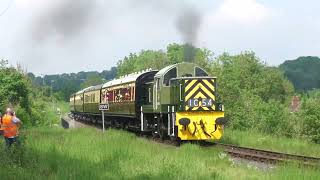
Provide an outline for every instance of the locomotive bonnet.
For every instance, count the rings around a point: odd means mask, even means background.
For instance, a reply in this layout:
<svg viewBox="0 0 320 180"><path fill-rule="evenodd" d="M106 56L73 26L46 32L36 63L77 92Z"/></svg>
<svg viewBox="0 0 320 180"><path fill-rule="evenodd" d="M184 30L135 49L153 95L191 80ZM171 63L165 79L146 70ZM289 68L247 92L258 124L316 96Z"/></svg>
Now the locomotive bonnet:
<svg viewBox="0 0 320 180"><path fill-rule="evenodd" d="M223 133L223 129L225 122L223 105L217 101L217 78L208 76L207 72L196 64L185 62L168 66L158 71L151 69L127 75L100 85L87 88L76 93L70 97L70 104L72 113L77 120L88 121L96 123L102 123L101 119L101 115L98 108L99 104L108 104L109 108L105 113L105 125L113 127L119 127L136 131L142 133L151 134L155 137L163 139L168 138L175 140L199 140L220 139Z"/></svg>

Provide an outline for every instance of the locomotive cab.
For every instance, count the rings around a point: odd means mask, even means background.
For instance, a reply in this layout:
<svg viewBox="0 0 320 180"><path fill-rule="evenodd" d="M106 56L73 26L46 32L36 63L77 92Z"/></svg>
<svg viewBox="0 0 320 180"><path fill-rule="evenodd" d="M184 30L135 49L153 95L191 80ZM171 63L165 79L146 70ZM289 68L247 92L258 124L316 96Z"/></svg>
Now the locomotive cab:
<svg viewBox="0 0 320 180"><path fill-rule="evenodd" d="M154 98L153 100L155 112L160 112L166 110L168 104L172 104L171 91L171 87L173 82L171 80L175 79L179 79L187 77L199 77L208 76L208 75L204 70L192 63L178 63L180 64L175 64L167 67L161 70L155 75L154 80L154 84L153 90Z"/></svg>

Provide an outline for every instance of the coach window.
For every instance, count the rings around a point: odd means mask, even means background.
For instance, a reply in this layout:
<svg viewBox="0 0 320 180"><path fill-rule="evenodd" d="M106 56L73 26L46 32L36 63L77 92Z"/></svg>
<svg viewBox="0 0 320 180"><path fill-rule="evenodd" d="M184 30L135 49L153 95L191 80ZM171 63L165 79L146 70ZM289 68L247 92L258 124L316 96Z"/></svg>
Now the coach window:
<svg viewBox="0 0 320 180"><path fill-rule="evenodd" d="M89 95L85 95L84 98L84 102L89 102Z"/></svg>
<svg viewBox="0 0 320 180"><path fill-rule="evenodd" d="M208 74L202 69L198 67L195 67L195 75L196 77L203 76L208 76Z"/></svg>
<svg viewBox="0 0 320 180"><path fill-rule="evenodd" d="M132 87L132 101L135 101L135 87Z"/></svg>
<svg viewBox="0 0 320 180"><path fill-rule="evenodd" d="M177 76L177 68L172 68L174 69L169 70L164 76L163 84L166 86L169 86L170 79L178 77Z"/></svg>
<svg viewBox="0 0 320 180"><path fill-rule="evenodd" d="M112 92L114 92L106 89L104 92L104 102L106 103L114 101L112 100L113 94Z"/></svg>

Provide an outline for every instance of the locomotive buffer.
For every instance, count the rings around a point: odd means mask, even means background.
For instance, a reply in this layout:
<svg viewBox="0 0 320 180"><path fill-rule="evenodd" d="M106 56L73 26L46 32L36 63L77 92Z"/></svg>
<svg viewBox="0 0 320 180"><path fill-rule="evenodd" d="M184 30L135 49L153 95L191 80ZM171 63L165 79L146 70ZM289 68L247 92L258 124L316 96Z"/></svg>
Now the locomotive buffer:
<svg viewBox="0 0 320 180"><path fill-rule="evenodd" d="M108 110L109 110L109 104L107 103L103 103L99 104L99 110L100 110L102 114L102 118L103 132L105 132L105 119L104 112Z"/></svg>

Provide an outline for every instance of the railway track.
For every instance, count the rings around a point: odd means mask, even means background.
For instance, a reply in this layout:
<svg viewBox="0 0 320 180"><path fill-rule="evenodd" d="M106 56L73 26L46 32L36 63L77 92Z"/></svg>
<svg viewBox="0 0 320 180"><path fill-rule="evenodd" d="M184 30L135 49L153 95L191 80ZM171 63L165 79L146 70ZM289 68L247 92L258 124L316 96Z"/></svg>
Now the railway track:
<svg viewBox="0 0 320 180"><path fill-rule="evenodd" d="M202 147L206 148L215 147L221 147L224 151L226 153L233 157L249 160L258 162L275 164L278 163L294 163L315 167L320 167L320 158L316 157L310 157L306 156L289 154L285 153L271 151L252 148L238 146L236 145L227 144L211 142L200 142L196 144L198 144ZM178 146L181 144L179 143L168 140L153 139L151 136L136 134L141 137L160 143L162 143L170 145ZM83 124L83 122L76 121L78 122ZM98 129L100 127L94 126ZM84 123L87 125L89 124Z"/></svg>
<svg viewBox="0 0 320 180"><path fill-rule="evenodd" d="M298 155L289 154L265 150L251 148L238 146L234 145L218 143L214 143L217 147L222 147L226 153L233 157L250 160L259 162L276 164L277 163L295 163L305 165L307 166L320 167L320 158Z"/></svg>

